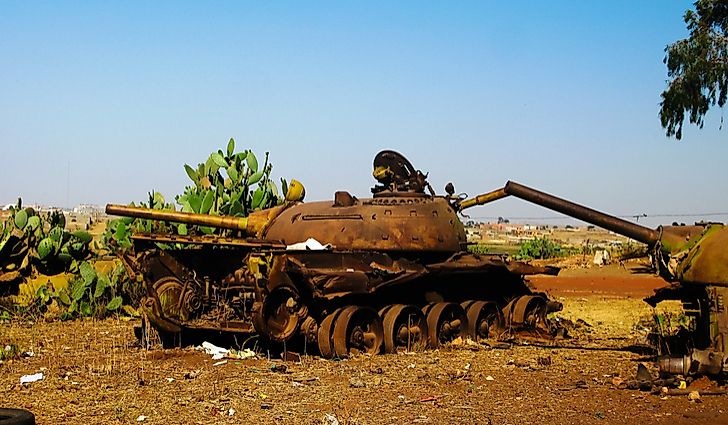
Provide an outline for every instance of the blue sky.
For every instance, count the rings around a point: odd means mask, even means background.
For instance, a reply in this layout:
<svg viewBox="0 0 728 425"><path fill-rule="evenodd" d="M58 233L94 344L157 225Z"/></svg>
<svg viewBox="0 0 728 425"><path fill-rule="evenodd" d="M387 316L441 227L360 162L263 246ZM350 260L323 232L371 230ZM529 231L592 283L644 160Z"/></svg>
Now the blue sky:
<svg viewBox="0 0 728 425"><path fill-rule="evenodd" d="M0 128L0 204L14 201L19 194L28 202L67 206L84 202L100 204L141 200L154 188L170 198L188 183L182 164L200 162L234 136L239 146L271 154L275 175L302 180L310 200L331 198L341 188L363 198L370 193L372 157L381 149L399 150L426 173L437 192L450 180L458 191L473 195L499 187L510 179L619 215L728 212L728 182L724 166L728 151L727 134L719 129L721 110L711 112L702 131L689 126L680 142L666 138L657 118L659 95L665 86L664 46L687 35L682 16L690 1L424 2L47 2L1 1L0 6ZM558 215L513 199L470 210L472 217L550 217ZM670 218L655 218L645 222L654 226ZM728 216L712 216L708 219L728 220Z"/></svg>

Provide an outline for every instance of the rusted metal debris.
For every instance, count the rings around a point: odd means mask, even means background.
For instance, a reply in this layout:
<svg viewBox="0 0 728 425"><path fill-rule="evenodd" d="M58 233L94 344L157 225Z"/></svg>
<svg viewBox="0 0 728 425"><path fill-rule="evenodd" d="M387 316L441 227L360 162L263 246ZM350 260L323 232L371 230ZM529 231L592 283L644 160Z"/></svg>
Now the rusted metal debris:
<svg viewBox="0 0 728 425"><path fill-rule="evenodd" d="M317 347L323 357L345 357L359 352L372 354L435 347L459 337L483 338L509 337L518 332L553 338L558 330L547 314L561 309L561 304L529 289L523 276L541 273L556 274L559 269L509 261L501 255L478 255L467 252L466 230L456 214L465 208L487 202L501 195L486 196L467 201L455 195L451 184L445 196L435 195L424 174L398 153L384 150L374 158L374 175L377 181L371 198L361 199L340 190L332 200L306 203L291 201L273 208L253 212L247 218L221 217L111 205L107 205L108 214L202 225L235 230L237 238L149 234L134 236L134 251L123 258L129 269L143 281L147 292L141 306L152 325L163 334L163 341L174 344L187 329L252 330L274 342L289 342L302 339ZM312 239L331 246L330 250L290 250L285 247ZM185 249L160 250L156 242L184 243Z"/></svg>

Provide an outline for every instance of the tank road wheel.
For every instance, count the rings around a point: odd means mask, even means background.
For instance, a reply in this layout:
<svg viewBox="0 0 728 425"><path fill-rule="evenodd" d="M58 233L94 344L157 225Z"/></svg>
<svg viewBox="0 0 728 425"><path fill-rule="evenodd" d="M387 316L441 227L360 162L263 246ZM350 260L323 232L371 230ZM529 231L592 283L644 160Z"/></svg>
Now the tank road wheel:
<svg viewBox="0 0 728 425"><path fill-rule="evenodd" d="M417 307L410 305L397 304L385 308L380 311L380 315L383 319L384 339L385 353L396 353L398 348L402 348L408 351L415 351L423 349L427 344L427 323L424 315Z"/></svg>
<svg viewBox="0 0 728 425"><path fill-rule="evenodd" d="M502 326L502 316L497 306L494 302L482 301L466 301L461 304L465 311L468 321L467 333L475 342L488 338L493 330L498 327Z"/></svg>
<svg viewBox="0 0 728 425"><path fill-rule="evenodd" d="M344 310L341 308L336 310L332 313L326 316L319 326L317 336L317 343L321 357L330 359L334 357L334 349L332 341L334 323L336 319L341 313Z"/></svg>
<svg viewBox="0 0 728 425"><path fill-rule="evenodd" d="M306 306L300 302L300 298L295 290L288 286L279 286L271 291L265 300L256 321L260 321L267 337L274 341L281 342L285 341L292 337L298 330L302 318L306 316L307 310Z"/></svg>
<svg viewBox="0 0 728 425"><path fill-rule="evenodd" d="M426 317L428 332L428 342L432 348L436 348L459 337L463 337L467 336L467 328L468 324L465 312L459 304L453 303L442 302L428 305L422 309Z"/></svg>
<svg viewBox="0 0 728 425"><path fill-rule="evenodd" d="M378 314L372 309L368 307L350 306L344 309L335 321L333 335L333 341L334 351L337 356L343 358L351 355L362 354L378 354L381 348L383 341L383 326L382 321Z"/></svg>

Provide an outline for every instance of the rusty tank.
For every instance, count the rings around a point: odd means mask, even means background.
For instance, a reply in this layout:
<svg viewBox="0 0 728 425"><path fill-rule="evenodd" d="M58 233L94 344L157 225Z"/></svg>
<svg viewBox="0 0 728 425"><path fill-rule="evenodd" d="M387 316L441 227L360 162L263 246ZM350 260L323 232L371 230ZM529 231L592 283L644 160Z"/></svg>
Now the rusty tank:
<svg viewBox="0 0 728 425"><path fill-rule="evenodd" d="M124 256L128 269L145 287L146 295L141 304L146 316L167 343L175 343L189 330L253 332L275 343L300 342L317 348L323 358L344 357L356 353L375 353L435 347L461 336L478 339L511 336L552 337L558 332L546 315L561 308L561 304L531 290L524 277L533 274L557 274L559 269L511 261L500 255L480 255L468 252L466 232L457 214L464 209L490 201L489 195L468 199L455 195L450 183L444 196L435 194L423 173L395 151L382 151L374 159L374 176L378 183L372 188L372 197L360 199L344 191L336 192L331 200L307 202L291 194L282 205L252 213L247 217L223 217L107 204L107 214L232 229L233 236L183 236L168 234L134 234L134 251ZM176 244L177 249L159 249L159 243Z"/></svg>
<svg viewBox="0 0 728 425"><path fill-rule="evenodd" d="M688 346L684 346L684 355L661 357L658 362L661 371L674 374L723 374L728 372L728 261L728 227L720 223L698 223L694 225L664 226L652 229L604 213L508 180L504 187L474 198L489 202L508 196L514 196L628 237L647 245L654 268L667 283L666 287L657 289L654 295L644 300L653 306L664 300L677 300L682 302L685 314L694 317L694 324Z"/></svg>

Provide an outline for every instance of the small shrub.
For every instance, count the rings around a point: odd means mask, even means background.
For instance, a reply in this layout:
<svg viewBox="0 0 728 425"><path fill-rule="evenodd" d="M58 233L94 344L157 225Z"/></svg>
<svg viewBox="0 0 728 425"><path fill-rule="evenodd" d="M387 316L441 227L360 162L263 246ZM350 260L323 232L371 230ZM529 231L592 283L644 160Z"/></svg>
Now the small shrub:
<svg viewBox="0 0 728 425"><path fill-rule="evenodd" d="M564 250L560 245L544 237L545 238L537 238L526 242L521 245L521 247L516 255L516 259L522 260L523 259L548 259L565 255L564 254Z"/></svg>
<svg viewBox="0 0 728 425"><path fill-rule="evenodd" d="M489 248L485 245L480 244L477 244L473 245L469 245L467 248L468 252L475 254L486 254L489 252Z"/></svg>

